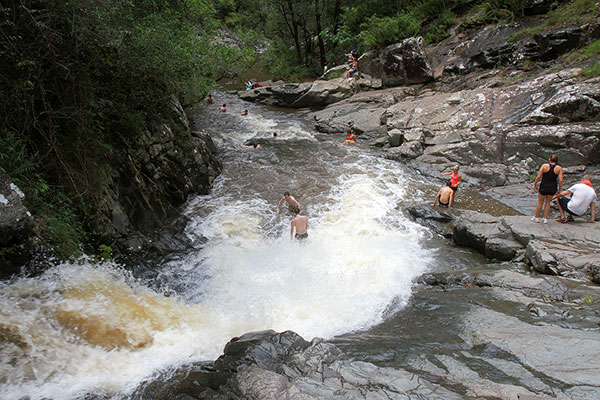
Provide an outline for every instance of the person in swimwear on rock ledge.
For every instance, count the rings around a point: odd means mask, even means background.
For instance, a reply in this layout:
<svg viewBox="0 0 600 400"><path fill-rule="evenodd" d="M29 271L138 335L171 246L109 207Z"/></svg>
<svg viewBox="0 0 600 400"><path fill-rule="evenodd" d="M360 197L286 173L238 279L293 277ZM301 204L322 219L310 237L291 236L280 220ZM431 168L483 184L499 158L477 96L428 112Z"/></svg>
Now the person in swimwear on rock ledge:
<svg viewBox="0 0 600 400"><path fill-rule="evenodd" d="M450 173L443 173L439 176L445 176L450 175L451 183L450 189L451 188L453 192L450 202L451 205L454 201L454 200L458 186L462 181L462 177L460 173L459 172L459 167L458 165L454 166Z"/></svg>
<svg viewBox="0 0 600 400"><path fill-rule="evenodd" d="M308 226L308 220L306 216L300 215L300 209L296 206L293 211L295 215L291 222L290 239L294 238L298 240L302 240L307 238L308 236L307 230ZM294 236L294 228L296 232Z"/></svg>

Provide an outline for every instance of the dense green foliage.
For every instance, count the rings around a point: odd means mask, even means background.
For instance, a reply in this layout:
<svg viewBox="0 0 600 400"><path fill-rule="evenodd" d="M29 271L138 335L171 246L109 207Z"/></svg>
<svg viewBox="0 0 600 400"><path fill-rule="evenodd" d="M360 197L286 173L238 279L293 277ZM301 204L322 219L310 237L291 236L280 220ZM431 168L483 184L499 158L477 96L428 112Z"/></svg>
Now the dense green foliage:
<svg viewBox="0 0 600 400"><path fill-rule="evenodd" d="M25 192L27 206L39 222L38 232L41 238L60 255L76 253L83 235L87 214L92 206L90 199L103 195L117 150L123 147L123 137L142 131L148 123L161 121L168 100L175 95L185 103L191 103L204 96L213 85L217 72L214 66L239 64L245 54L233 47L215 44L216 10L208 0L10 0L0 5L0 147L0 164Z"/></svg>
<svg viewBox="0 0 600 400"><path fill-rule="evenodd" d="M408 0L404 2L385 0L365 0L359 3L346 0L270 0L266 1L246 0L235 2L228 0L215 0L217 13L231 30L246 33L250 32L255 39L262 38L270 44L262 58L264 64L276 78L297 79L302 76L317 76L326 64L332 65L344 62L345 54L353 48L363 52L391 44L412 36L421 35L429 42L437 42L448 36L448 29L457 19L452 9L461 5L457 0Z"/></svg>
<svg viewBox="0 0 600 400"><path fill-rule="evenodd" d="M345 62L345 53L354 48L361 53L397 42L408 37L422 35L427 43L436 43L449 36L450 29L460 30L477 29L485 24L510 23L524 16L526 2L522 0L478 0L471 2L456 0L364 0L360 2L345 0L244 0L235 2L231 0L214 0L218 15L230 29L240 32L250 32L255 39L262 37L270 45L262 58L265 66L276 78L293 79L320 74L324 65L336 65ZM598 21L600 4L595 0L558 0L550 5L550 13L535 26L515 35L513 39L520 39L549 28L570 23L580 23Z"/></svg>

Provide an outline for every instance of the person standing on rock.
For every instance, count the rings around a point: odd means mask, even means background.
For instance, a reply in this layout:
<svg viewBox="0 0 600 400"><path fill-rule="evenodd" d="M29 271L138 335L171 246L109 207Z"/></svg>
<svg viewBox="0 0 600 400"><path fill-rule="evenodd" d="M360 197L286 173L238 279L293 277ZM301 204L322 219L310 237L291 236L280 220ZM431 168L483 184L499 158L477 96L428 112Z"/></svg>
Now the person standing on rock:
<svg viewBox="0 0 600 400"><path fill-rule="evenodd" d="M283 201L285 201L288 205L289 209L293 212L295 208L296 208L300 209L301 207L298 201L292 196L290 194L287 190L279 201L277 207L279 210Z"/></svg>
<svg viewBox="0 0 600 400"><path fill-rule="evenodd" d="M455 196L458 186L462 181L462 177L460 173L459 172L459 166L457 165L455 166L454 166L451 172L447 173L442 173L441 176L446 176L450 175L451 185L450 187L453 192L450 200L450 204L453 204Z"/></svg>
<svg viewBox="0 0 600 400"><path fill-rule="evenodd" d="M293 212L295 216L291 222L290 239L294 238L298 240L302 240L308 238L307 228L308 230L308 220L306 216L300 215L300 211L299 207L294 207ZM295 229L295 235L293 234Z"/></svg>
<svg viewBox="0 0 600 400"><path fill-rule="evenodd" d="M561 216L562 217L556 221L563 223L573 221L573 216L581 216L586 212L588 208L591 208L591 217L588 222L595 223L597 194L593 188L590 175L584 175L584 176L581 182L572 186L567 190L559 193L554 196L553 199L557 199L558 206ZM566 195L571 195L570 199L565 198Z"/></svg>
<svg viewBox="0 0 600 400"><path fill-rule="evenodd" d="M533 190L538 192L538 202L534 216L530 219L534 222L539 222L541 210L545 202L543 223L547 224L548 220L547 220L550 210L550 204L553 197L556 193L562 191L563 181L563 169L558 163L558 156L554 153L549 159L548 163L542 165L533 183ZM537 188L537 183L541 180L539 191Z"/></svg>
<svg viewBox="0 0 600 400"><path fill-rule="evenodd" d="M446 181L446 186L442 187L437 194L434 200L433 207L437 205L444 206L452 209L452 200L454 191L451 188L452 181L450 179Z"/></svg>

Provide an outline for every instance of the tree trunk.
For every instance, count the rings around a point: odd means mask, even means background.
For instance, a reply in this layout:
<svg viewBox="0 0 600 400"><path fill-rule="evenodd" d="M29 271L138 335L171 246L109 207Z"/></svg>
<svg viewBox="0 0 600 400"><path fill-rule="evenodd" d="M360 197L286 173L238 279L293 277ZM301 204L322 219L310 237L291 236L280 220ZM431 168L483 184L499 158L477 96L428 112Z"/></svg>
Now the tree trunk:
<svg viewBox="0 0 600 400"><path fill-rule="evenodd" d="M320 55L320 63L322 68L326 65L325 48L324 43L322 38L321 17L321 13L319 5L319 0L315 0L315 9L316 27L318 43Z"/></svg>
<svg viewBox="0 0 600 400"><path fill-rule="evenodd" d="M343 0L335 0L334 8L333 21L333 29L332 34L336 36L337 32L340 22L341 10L341 1Z"/></svg>
<svg viewBox="0 0 600 400"><path fill-rule="evenodd" d="M286 2L288 6L289 14L289 19L285 6L282 1L277 3L279 5L282 15L292 37L294 42L296 52L297 62L300 65L302 62L302 57L300 43L298 35L298 22L296 17L294 13L293 5L292 1L288 0Z"/></svg>

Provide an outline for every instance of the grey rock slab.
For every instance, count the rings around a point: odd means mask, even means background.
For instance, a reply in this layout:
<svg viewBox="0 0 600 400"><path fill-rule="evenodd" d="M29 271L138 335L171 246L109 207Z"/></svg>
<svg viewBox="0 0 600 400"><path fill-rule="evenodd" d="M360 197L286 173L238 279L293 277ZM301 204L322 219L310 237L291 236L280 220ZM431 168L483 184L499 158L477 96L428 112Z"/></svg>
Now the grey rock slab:
<svg viewBox="0 0 600 400"><path fill-rule="evenodd" d="M458 382L468 388L467 396L476 398L489 397L510 400L523 396L534 395L536 394L525 388L514 385L497 383L483 378L475 371L471 369L465 364L452 357L445 355L436 356L440 362L442 362L448 371L448 378L453 381Z"/></svg>
<svg viewBox="0 0 600 400"><path fill-rule="evenodd" d="M587 331L565 328L553 325L538 326L529 324L518 319L489 309L475 306L470 313L465 316L464 325L463 339L472 345L480 345L491 344L515 356L522 365L538 374L542 374L566 385L580 386L585 385L598 388L598 371L600 371L600 334L596 331Z"/></svg>
<svg viewBox="0 0 600 400"><path fill-rule="evenodd" d="M528 216L504 216L502 220L503 225L512 232L516 239L526 246L531 239L552 239L565 242L570 240L585 241L595 244L600 244L600 226L598 223L592 224L584 222L582 218L578 218L576 222L566 224L562 224L555 221L551 221L547 224L537 223L532 222Z"/></svg>
<svg viewBox="0 0 600 400"><path fill-rule="evenodd" d="M486 240L485 245L485 253L486 257L503 261L508 261L513 259L519 250L523 248L522 244L512 239L507 239L496 237L491 237Z"/></svg>
<svg viewBox="0 0 600 400"><path fill-rule="evenodd" d="M373 364L360 361L356 361L348 363L338 362L333 363L331 367L341 375L343 379L353 385L361 387L384 388L386 392L390 392L403 396L398 398L404 398L408 399L412 396L422 396L429 399L459 399L461 397L412 373L401 369L386 368L378 367Z"/></svg>
<svg viewBox="0 0 600 400"><path fill-rule="evenodd" d="M577 242L572 240L564 242L553 240L535 239L529 241L526 251L526 257L536 270L543 273L554 274L583 279L587 276L591 280L596 283L600 283L597 279L595 272L600 268L600 245L594 244L587 242Z"/></svg>

